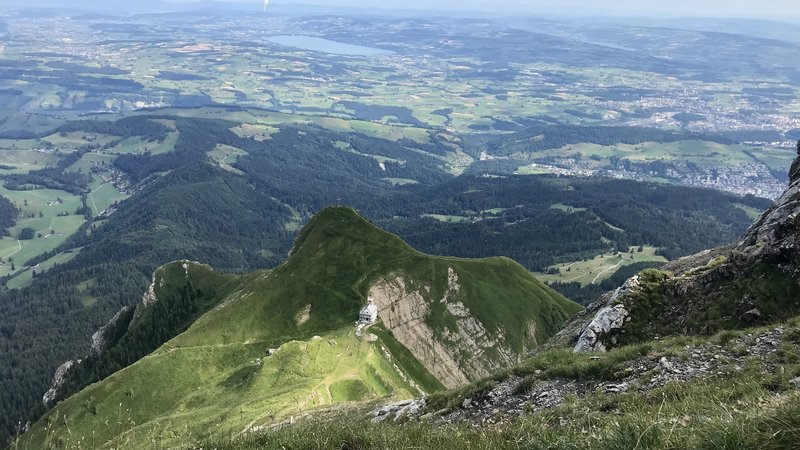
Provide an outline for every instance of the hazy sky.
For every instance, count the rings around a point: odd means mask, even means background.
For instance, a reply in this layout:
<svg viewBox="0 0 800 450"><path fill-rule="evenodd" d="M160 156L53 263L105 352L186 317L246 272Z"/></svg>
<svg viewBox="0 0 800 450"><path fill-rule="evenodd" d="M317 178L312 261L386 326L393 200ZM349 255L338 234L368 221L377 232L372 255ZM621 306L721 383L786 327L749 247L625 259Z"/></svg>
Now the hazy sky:
<svg viewBox="0 0 800 450"><path fill-rule="evenodd" d="M621 15L698 16L770 18L800 17L800 1L796 0L668 0L664 1L644 0L466 0L406 0L402 1L356 0L270 0L271 3L312 3L330 5L342 5L375 8L417 8L446 10L450 9L473 10L477 9L498 12L505 10L509 12L516 11L538 12L557 11L584 14Z"/></svg>
<svg viewBox="0 0 800 450"><path fill-rule="evenodd" d="M765 19L800 20L800 0L574 0L269 0L270 5L287 4L324 5L328 8L339 6L357 7L372 11L379 9L423 9L469 11L483 11L495 14L522 12L543 14L554 13L562 15L690 17L731 17ZM169 3L235 2L246 5L253 5L253 9L259 9L265 0L32 0L0 0L0 4L41 7L64 7L99 8L104 10L131 7L144 10L150 5Z"/></svg>

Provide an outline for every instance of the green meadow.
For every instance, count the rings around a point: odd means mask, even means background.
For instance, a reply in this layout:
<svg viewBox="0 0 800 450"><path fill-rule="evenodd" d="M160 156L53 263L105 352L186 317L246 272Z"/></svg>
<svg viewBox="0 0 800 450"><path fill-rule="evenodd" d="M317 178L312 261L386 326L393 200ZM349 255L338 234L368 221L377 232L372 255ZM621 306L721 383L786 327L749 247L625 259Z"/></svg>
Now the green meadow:
<svg viewBox="0 0 800 450"><path fill-rule="evenodd" d="M576 261L555 265L548 268L557 270L558 274L536 272L534 276L546 283L560 282L564 283L577 282L583 285L598 283L610 277L619 269L628 265L644 262L667 262L666 258L656 254L656 247L644 246L642 252L638 252L637 248L631 248L629 252L606 253L587 260Z"/></svg>

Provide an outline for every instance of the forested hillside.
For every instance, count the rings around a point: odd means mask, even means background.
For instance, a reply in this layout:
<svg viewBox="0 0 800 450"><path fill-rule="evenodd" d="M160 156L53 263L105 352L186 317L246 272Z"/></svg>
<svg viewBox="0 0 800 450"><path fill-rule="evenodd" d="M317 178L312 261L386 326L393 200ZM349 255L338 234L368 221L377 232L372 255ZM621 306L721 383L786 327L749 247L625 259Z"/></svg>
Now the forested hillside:
<svg viewBox="0 0 800 450"><path fill-rule="evenodd" d="M554 263L586 258L613 249L627 249L632 246L651 245L659 248L659 253L671 259L735 239L748 227L752 220L740 206L744 205L764 210L771 202L753 197L743 198L715 191L596 178L574 178L517 176L504 178L492 178L463 176L434 188L412 194L400 194L387 203L373 206L380 223L426 252L467 257L480 257L498 254L513 258L532 270L539 270Z"/></svg>
<svg viewBox="0 0 800 450"><path fill-rule="evenodd" d="M283 227L291 215L286 208L261 195L233 174L204 164L193 164L158 180L128 202L90 235L76 237L73 246L83 249L73 260L37 277L32 286L0 293L0 315L4 318L0 328L0 376L7 387L0 395L0 413L5 433L13 434L22 411L42 410L41 396L48 387L55 368L62 362L83 355L88 348L90 335L122 307L139 301L149 282L152 272L161 265L173 260L187 258L208 262L225 271L243 271L269 266L281 260L291 241L291 234Z"/></svg>
<svg viewBox="0 0 800 450"><path fill-rule="evenodd" d="M15 225L18 212L16 207L7 199L4 197L0 196L0 234L8 235L9 228Z"/></svg>

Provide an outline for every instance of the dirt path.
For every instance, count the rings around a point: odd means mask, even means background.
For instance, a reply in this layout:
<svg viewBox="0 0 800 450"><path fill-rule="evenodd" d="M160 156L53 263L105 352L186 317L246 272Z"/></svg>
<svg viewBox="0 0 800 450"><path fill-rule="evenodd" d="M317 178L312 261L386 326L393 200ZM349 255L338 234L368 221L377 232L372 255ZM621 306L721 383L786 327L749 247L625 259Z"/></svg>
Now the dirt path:
<svg viewBox="0 0 800 450"><path fill-rule="evenodd" d="M615 265L606 267L606 268L599 272L597 274L594 279L589 283L592 284L596 283L601 276L606 273L619 267L624 261L620 261ZM579 275L575 277L563 280L565 282L570 282L575 281L588 276L592 274L586 272L585 274ZM568 266L564 267L569 267L577 263L573 263Z"/></svg>
<svg viewBox="0 0 800 450"><path fill-rule="evenodd" d="M6 259L11 257L16 254L20 252L22 249L21 243L19 239L17 239L18 249L5 257Z"/></svg>
<svg viewBox="0 0 800 450"><path fill-rule="evenodd" d="M587 273L575 277L564 280L564 282L571 282L585 277L589 275L591 275Z"/></svg>
<svg viewBox="0 0 800 450"><path fill-rule="evenodd" d="M603 274L615 269L620 266L623 262L624 261L619 261L616 265L609 267L604 270L600 272L599 272L592 282L592 284L596 283L597 281Z"/></svg>
<svg viewBox="0 0 800 450"><path fill-rule="evenodd" d="M301 414L305 411L309 411L313 408L313 404L308 408L310 397L314 396L316 398L313 394L323 388L327 394L328 405L333 405L333 397L330 390L330 386L335 378L333 377L340 368L341 366L342 358L338 358L336 363L336 367L321 381L311 389L309 396L304 399L302 404L298 404L296 413ZM249 431L261 420L275 413L272 409L260 415L246 425L237 435L237 437ZM358 371L354 369L354 374Z"/></svg>
<svg viewBox="0 0 800 450"><path fill-rule="evenodd" d="M97 206L93 197L93 194L99 190L103 187L109 183L107 182L102 184L92 191L88 195L93 204L94 208L93 208L95 212L99 212L96 210L98 210Z"/></svg>

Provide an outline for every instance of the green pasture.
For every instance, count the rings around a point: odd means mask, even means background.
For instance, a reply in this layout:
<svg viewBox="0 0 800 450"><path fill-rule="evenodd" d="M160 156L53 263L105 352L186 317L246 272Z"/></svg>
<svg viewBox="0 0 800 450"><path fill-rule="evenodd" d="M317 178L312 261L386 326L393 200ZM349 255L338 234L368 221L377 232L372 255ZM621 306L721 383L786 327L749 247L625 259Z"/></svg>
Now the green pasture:
<svg viewBox="0 0 800 450"><path fill-rule="evenodd" d="M548 274L539 272L533 273L537 278L546 283L560 282L564 283L577 282L583 285L598 283L613 275L618 269L631 264L643 262L667 262L666 258L655 254L657 248L645 245L642 252L638 252L636 248L632 248L633 252L606 253L589 260L582 260L550 266L558 270L559 274Z"/></svg>
<svg viewBox="0 0 800 450"><path fill-rule="evenodd" d="M12 167L11 169L0 169L0 174L23 174L42 169L56 165L61 158L50 151L35 149L29 149L9 147L4 147L0 144L0 165Z"/></svg>
<svg viewBox="0 0 800 450"><path fill-rule="evenodd" d="M65 169L66 172L80 172L86 174L90 174L93 167L110 168L113 162L116 158L116 155L112 155L96 152L89 152L85 154L77 161Z"/></svg>
<svg viewBox="0 0 800 450"><path fill-rule="evenodd" d="M765 148L755 148L748 150L751 154L770 168L771 170L781 172L787 172L792 163L797 156L796 150L792 148L779 148L767 147Z"/></svg>
<svg viewBox="0 0 800 450"><path fill-rule="evenodd" d="M61 149L70 148L74 148L90 144L104 145L119 138L114 136L108 135L75 131L76 132L62 133L55 133L41 139L42 141L47 142Z"/></svg>
<svg viewBox="0 0 800 450"><path fill-rule="evenodd" d="M116 202L121 201L129 197L128 195L121 193L111 182L94 181L91 186L92 191L87 196L87 202L94 215L98 215L102 211L106 209Z"/></svg>
<svg viewBox="0 0 800 450"><path fill-rule="evenodd" d="M753 158L745 152L751 149L745 146L720 144L715 142L694 140L665 143L649 142L639 144L619 144L608 146L589 143L571 144L559 148L540 151L517 156L535 159L575 157L577 154L585 162L598 167L607 165L609 158L616 157L629 160L635 163L643 163L659 161L666 162L686 162L709 166L730 166L754 162Z"/></svg>
<svg viewBox="0 0 800 450"><path fill-rule="evenodd" d="M29 285L33 279L33 273L34 269L38 273L49 270L55 266L61 264L68 262L79 254L81 250L71 250L71 251L60 253L32 268L26 268L18 270L18 275L17 275L9 280L6 285L10 289L18 289Z"/></svg>
<svg viewBox="0 0 800 450"><path fill-rule="evenodd" d="M75 444L81 436L85 441L95 435L98 443L113 439L109 444L115 448L175 448L185 444L185 435L208 436L218 433L240 435L264 425L341 402L365 400L388 396L407 398L412 395L399 374L382 353L380 343L368 343L355 338L352 326L303 341L290 341L278 346L269 357L269 343L256 341L218 345L181 346L179 342L171 341L141 361L113 375L103 383L93 385L81 392L67 404L56 407L45 420L64 420L68 432L58 438ZM53 438L46 430L30 437L33 445L44 449ZM166 383L158 394L163 400L154 403L153 382L159 378ZM118 420L106 426L103 418L112 416ZM170 374L167 381L163 376L166 372Z"/></svg>
<svg viewBox="0 0 800 450"><path fill-rule="evenodd" d="M77 230L84 221L84 216L74 214L81 205L80 197L63 191L48 189L41 189L26 191L16 191L0 188L0 194L11 200L20 211L16 226L10 229L10 236L0 237L0 257L7 263L0 268L0 276L12 273L8 258L12 259L19 270L27 260L56 248ZM32 228L38 233L36 238L29 240L16 240L22 229L28 227ZM65 212L66 216L59 216Z"/></svg>
<svg viewBox="0 0 800 450"><path fill-rule="evenodd" d="M236 173L240 173L242 172L232 166L238 159L241 156L247 155L247 152L241 149L227 145L222 144L218 144L214 149L208 152L208 156L222 168Z"/></svg>
<svg viewBox="0 0 800 450"><path fill-rule="evenodd" d="M436 220L440 222L459 223L464 222L469 222L473 220L473 218L465 216L455 215L430 214L429 214L421 214L420 217L431 218Z"/></svg>
<svg viewBox="0 0 800 450"><path fill-rule="evenodd" d="M550 206L551 209L554 209L569 213L575 213L582 212L587 210L587 208L574 207L572 206L559 203Z"/></svg>

